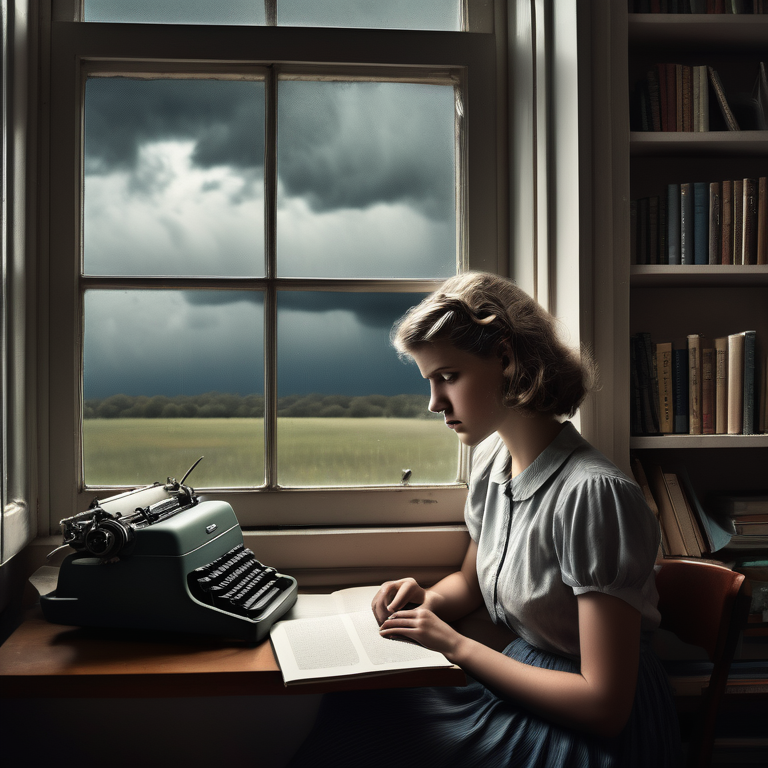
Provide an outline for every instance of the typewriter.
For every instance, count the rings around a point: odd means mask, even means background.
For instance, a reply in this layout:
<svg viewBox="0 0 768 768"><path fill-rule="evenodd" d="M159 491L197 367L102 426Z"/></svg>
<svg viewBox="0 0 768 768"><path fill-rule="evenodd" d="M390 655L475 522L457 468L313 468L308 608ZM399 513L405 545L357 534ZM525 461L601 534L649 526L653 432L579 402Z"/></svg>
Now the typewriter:
<svg viewBox="0 0 768 768"><path fill-rule="evenodd" d="M200 500L193 489L183 484L197 462L179 483L170 477L165 484L157 483L101 500L94 500L88 510L61 521L64 543L59 549L69 547L76 551L63 560L55 589L40 598L43 614L49 622L69 625L164 630L177 632L215 634L256 644L266 637L272 624L294 605L297 595L297 580L260 563L244 543L241 529L230 505L222 501Z"/></svg>

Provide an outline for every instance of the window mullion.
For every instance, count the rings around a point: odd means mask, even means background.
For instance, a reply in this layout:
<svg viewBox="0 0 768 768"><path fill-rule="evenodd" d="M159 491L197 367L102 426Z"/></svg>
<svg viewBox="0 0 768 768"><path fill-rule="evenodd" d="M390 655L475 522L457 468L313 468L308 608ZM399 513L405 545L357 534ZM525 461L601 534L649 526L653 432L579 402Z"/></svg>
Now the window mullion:
<svg viewBox="0 0 768 768"><path fill-rule="evenodd" d="M277 73L274 66L269 68L265 81L265 156L264 160L265 190L264 210L265 222L265 272L267 279L267 287L264 304L265 406L264 410L265 470L265 481L268 488L277 487L277 450L276 446L277 424L277 294L275 283L277 272L276 258L277 194Z"/></svg>

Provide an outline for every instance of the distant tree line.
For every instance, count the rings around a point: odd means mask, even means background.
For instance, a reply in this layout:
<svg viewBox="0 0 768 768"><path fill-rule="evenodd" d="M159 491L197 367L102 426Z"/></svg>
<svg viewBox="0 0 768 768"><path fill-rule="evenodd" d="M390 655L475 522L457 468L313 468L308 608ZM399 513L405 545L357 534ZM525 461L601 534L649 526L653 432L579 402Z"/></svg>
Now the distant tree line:
<svg viewBox="0 0 768 768"><path fill-rule="evenodd" d="M243 395L211 392L199 395L162 396L131 396L119 394L104 398L86 400L84 404L84 419L144 418L262 418L264 414L264 395ZM378 395L356 396L311 394L286 396L278 399L277 415L286 417L367 418L408 418L433 416L427 410L428 399L422 395L400 395L390 396Z"/></svg>

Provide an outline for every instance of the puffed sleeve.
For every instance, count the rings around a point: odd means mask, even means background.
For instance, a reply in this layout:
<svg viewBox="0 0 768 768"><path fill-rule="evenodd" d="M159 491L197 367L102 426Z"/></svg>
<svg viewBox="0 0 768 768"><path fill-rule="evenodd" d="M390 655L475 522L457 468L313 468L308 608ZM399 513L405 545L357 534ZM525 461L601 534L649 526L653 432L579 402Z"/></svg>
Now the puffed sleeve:
<svg viewBox="0 0 768 768"><path fill-rule="evenodd" d="M659 543L659 527L638 486L622 475L606 475L586 478L575 484L561 497L553 519L555 548L561 568L563 582L572 588L575 595L596 591L619 597L644 614L648 611L650 601L655 609L656 595L652 575Z"/></svg>

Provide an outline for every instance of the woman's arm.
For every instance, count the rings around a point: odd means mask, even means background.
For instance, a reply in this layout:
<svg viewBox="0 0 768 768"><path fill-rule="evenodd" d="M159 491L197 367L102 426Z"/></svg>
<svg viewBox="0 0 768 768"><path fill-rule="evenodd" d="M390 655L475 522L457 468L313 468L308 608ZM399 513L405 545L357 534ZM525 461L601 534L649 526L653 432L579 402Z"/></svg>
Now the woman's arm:
<svg viewBox="0 0 768 768"><path fill-rule="evenodd" d="M538 668L518 662L458 633L427 610L397 611L397 616L383 623L381 635L395 634L417 640L427 647L440 651L474 677L499 694L518 701L529 709L554 722L605 736L617 735L628 721L634 699L639 659L640 629L640 613L621 599L597 592L589 592L578 597L581 667L580 674Z"/></svg>
<svg viewBox="0 0 768 768"><path fill-rule="evenodd" d="M372 609L380 626L393 612L400 610L410 603L418 604L428 609L445 621L453 621L471 612L482 604L483 600L477 577L476 565L477 545L471 540L460 570L449 575L429 589L422 588L414 579L410 578L384 583L373 599Z"/></svg>

